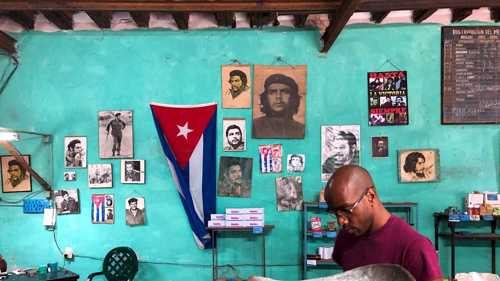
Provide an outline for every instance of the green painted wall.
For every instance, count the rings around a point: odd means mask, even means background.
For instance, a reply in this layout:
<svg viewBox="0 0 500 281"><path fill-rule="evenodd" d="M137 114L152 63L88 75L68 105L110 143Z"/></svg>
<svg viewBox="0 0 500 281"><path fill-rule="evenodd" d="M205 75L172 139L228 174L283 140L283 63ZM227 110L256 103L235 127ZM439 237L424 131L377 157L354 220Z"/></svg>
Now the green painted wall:
<svg viewBox="0 0 500 281"><path fill-rule="evenodd" d="M0 126L46 132L54 135L54 186L58 188L80 188L81 214L58 217L56 237L60 247L72 246L77 255L101 257L113 246L128 245L135 249L141 260L158 263L142 263L136 280L194 280L209 280L211 276L211 252L196 249L156 134L148 105L151 101L175 104L193 104L220 101L220 67L236 59L242 63L255 64L308 64L307 126L305 140L251 140L245 153L222 153L221 140L217 146L218 155L250 156L256 159L258 144L279 143L284 144L284 153L306 152L307 163L303 179L305 200L314 200L320 188L320 126L328 124L361 124L361 164L371 171L382 199L386 201L413 201L419 204L419 224L421 232L432 238L433 232L432 213L451 205L461 206L464 194L472 190L497 191L500 181L500 131L498 125L440 126L440 25L398 25L376 26L348 26L327 54L319 54L319 33L315 30L266 29L262 30L217 30L180 32L153 31L39 33L35 32L15 34L19 42L20 66L4 93L0 95ZM250 199L218 198L218 210L222 212L226 207L266 207L266 222L277 226L267 238L268 251L269 274L272 278L294 280L299 279L301 258L301 212L278 213L275 206L274 183L275 174L262 175L258 171L258 161L254 161L253 190ZM48 262L63 261L53 240L53 233L42 228L40 215L24 215L20 208L0 207L0 250L11 266L35 267ZM131 108L134 112L135 158L146 160L146 185L123 185L119 183L119 160L98 159L97 111ZM408 73L410 125L393 127L368 127L366 72L394 70L387 60ZM105 190L91 190L86 185L87 170L77 170L78 181L63 182L63 137L70 135L84 135L88 137L88 163L113 163L114 188ZM436 148L440 150L441 164L441 182L427 184L398 184L396 169L397 149ZM220 242L220 262L235 264L260 264L260 240L226 238ZM115 225L92 225L90 217L90 194L107 192L115 194L117 208ZM483 242L459 248L458 271L489 271L489 250ZM125 225L124 200L131 195L144 195L147 207L147 226L131 228ZM389 136L390 152L388 159L371 159L371 136ZM77 257L67 267L83 276L99 269L101 261ZM220 126L224 117L245 117L250 131L251 110L220 110L218 115ZM441 250L441 262L445 273L449 274L449 247ZM240 267L241 274L260 273L259 267ZM207 265L202 267L188 267L161 263L184 263ZM1 194L1 198L13 200L22 194ZM34 149L33 158L48 157ZM219 125L218 136L223 135Z"/></svg>

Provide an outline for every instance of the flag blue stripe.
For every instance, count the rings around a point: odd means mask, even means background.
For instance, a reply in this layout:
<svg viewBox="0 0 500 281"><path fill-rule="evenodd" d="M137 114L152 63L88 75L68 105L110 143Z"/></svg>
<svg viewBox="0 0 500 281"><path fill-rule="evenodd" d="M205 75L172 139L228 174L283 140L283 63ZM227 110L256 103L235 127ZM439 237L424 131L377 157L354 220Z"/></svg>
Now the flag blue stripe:
<svg viewBox="0 0 500 281"><path fill-rule="evenodd" d="M203 174L203 202L205 218L204 218L206 226L211 214L216 213L216 143L216 127L217 115L215 111L204 133L204 151Z"/></svg>

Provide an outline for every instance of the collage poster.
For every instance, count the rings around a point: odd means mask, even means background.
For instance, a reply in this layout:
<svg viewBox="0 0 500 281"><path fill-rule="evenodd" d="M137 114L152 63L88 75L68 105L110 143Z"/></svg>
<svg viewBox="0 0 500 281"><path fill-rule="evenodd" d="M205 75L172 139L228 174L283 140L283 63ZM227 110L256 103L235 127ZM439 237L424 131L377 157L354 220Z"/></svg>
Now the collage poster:
<svg viewBox="0 0 500 281"><path fill-rule="evenodd" d="M390 72L368 72L368 94L369 98L368 102L369 108L369 126L375 126L402 125L408 125L407 75L407 71L392 71Z"/></svg>

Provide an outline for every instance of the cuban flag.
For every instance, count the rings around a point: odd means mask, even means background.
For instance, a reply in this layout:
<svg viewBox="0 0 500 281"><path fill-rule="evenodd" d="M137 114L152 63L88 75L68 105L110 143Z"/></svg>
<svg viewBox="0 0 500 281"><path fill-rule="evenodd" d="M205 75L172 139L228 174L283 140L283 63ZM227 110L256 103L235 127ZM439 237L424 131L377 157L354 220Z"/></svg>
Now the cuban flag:
<svg viewBox="0 0 500 281"><path fill-rule="evenodd" d="M92 218L93 223L101 223L105 222L105 195L92 195L92 208L91 212Z"/></svg>
<svg viewBox="0 0 500 281"><path fill-rule="evenodd" d="M151 103L151 109L163 150L167 158L170 169L194 236L196 243L202 249L211 248L211 237L206 227L211 214L215 213L216 209L216 122L217 103L185 106Z"/></svg>

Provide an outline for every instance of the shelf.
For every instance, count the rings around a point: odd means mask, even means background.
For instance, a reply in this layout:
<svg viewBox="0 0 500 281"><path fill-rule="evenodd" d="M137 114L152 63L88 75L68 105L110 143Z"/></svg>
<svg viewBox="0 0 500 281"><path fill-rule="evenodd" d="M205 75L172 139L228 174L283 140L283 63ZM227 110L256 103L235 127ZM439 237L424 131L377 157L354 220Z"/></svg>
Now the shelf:
<svg viewBox="0 0 500 281"><path fill-rule="evenodd" d="M459 233L455 233L454 238L458 240L499 240L500 238L500 234L486 233L465 233L461 234ZM444 237L451 238L451 234L449 233L439 233L439 236Z"/></svg>
<svg viewBox="0 0 500 281"><path fill-rule="evenodd" d="M341 269L341 267L335 262L331 259L325 260L313 260L311 259L306 262L308 263L307 266L308 268L327 267L339 269ZM316 264L317 265L311 264L309 263L315 262Z"/></svg>
<svg viewBox="0 0 500 281"><path fill-rule="evenodd" d="M220 227L215 227L217 228L208 228L209 231L224 232L251 232L253 233L255 227L237 227L239 228L233 227L229 228L225 227L224 228ZM272 230L274 227L274 225L265 225L262 229L266 232ZM254 233L257 234L261 234L259 233Z"/></svg>
<svg viewBox="0 0 500 281"><path fill-rule="evenodd" d="M335 239L337 235L336 230L334 236L335 237L328 237L327 231L318 232L308 231L307 232L307 237L315 239L330 239L334 240ZM315 236L315 234L318 235L320 236Z"/></svg>

